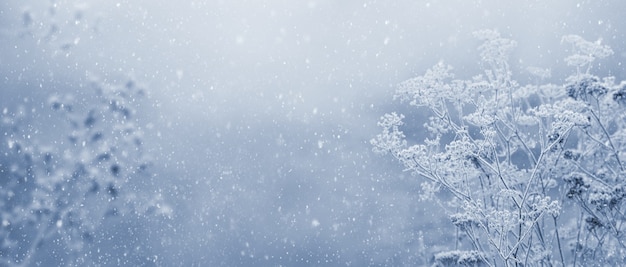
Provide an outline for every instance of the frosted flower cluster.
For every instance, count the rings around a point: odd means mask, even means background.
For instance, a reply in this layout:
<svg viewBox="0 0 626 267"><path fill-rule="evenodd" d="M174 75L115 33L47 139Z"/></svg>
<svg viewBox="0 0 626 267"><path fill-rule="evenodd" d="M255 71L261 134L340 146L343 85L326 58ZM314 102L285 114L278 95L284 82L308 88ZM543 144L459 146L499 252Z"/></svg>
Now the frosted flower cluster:
<svg viewBox="0 0 626 267"><path fill-rule="evenodd" d="M623 159L626 149L626 104L626 82L616 84L614 77L600 78L590 74L594 61L612 55L612 50L599 42L589 42L576 35L564 36L563 42L572 45L572 55L566 58L567 65L576 67L575 73L565 79L565 85L539 84L520 85L514 79L507 60L517 42L501 37L497 31L483 30L474 35L484 42L479 48L484 72L466 80L455 79L451 67L440 62L422 75L399 84L395 97L430 115L424 120L422 140L407 137L404 116L396 113L386 114L381 119L382 134L371 140L374 151L392 155L412 173L424 179L422 199L432 199L446 206L452 223L458 230L452 250L438 252L434 257L434 266L508 266L512 265L535 266L561 266L594 264L598 260L617 266L626 262L626 246L623 236L625 219L626 175ZM532 68L528 71L543 80L552 77L548 68Z"/></svg>

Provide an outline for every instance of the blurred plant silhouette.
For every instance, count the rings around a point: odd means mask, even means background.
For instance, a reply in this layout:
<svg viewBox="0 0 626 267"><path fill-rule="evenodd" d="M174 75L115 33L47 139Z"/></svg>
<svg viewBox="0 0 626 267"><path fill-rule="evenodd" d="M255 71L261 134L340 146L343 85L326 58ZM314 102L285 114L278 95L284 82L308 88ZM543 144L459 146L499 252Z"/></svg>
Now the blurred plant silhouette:
<svg viewBox="0 0 626 267"><path fill-rule="evenodd" d="M612 50L599 42L590 42L577 35L564 36L563 42L572 45L572 55L566 58L567 65L576 67L576 72L562 86L549 83L520 86L512 77L507 57L516 43L503 37L496 31L485 30L474 33L484 43L479 47L484 73L467 80L454 79L452 68L440 62L421 76L405 81L398 86L395 97L430 115L423 125L425 140L408 139L403 131L405 115L393 113L384 115L379 122L383 132L371 140L375 152L392 155L414 174L424 178L423 195L436 201L445 209L457 231L456 244L450 244L450 250L437 252L432 263L436 266L555 266L622 265L626 263L625 224L626 173L623 160L626 150L626 82L616 83L613 77L600 78L590 74L594 61L612 55ZM549 70L530 68L529 72L537 76L540 82L550 76ZM408 118L413 123L420 118Z"/></svg>
<svg viewBox="0 0 626 267"><path fill-rule="evenodd" d="M97 255L88 249L100 250L98 243L103 242L100 231L126 218L145 218L150 215L172 216L172 209L162 201L161 193L138 189L137 185L148 185L152 178L150 158L144 152L143 126L148 125L135 115L145 98L146 90L133 79L112 83L89 76L73 94L51 94L46 103L36 103L29 97L1 107L0 142L0 266L63 265L87 265L102 264ZM88 34L92 38L98 31L99 19L89 20L84 16L87 5L51 2L22 10L21 27L0 32L9 37L36 41L43 51L51 51L51 56L64 55L68 57L83 35Z"/></svg>
<svg viewBox="0 0 626 267"><path fill-rule="evenodd" d="M44 245L61 248L67 254L55 256L70 265L88 265L88 256L81 254L86 244L94 241L94 232L110 218L129 214L150 212L153 203L125 187L131 179L149 178L149 159L144 155L142 129L134 117L136 108L146 92L131 80L122 85L110 85L93 79L89 86L93 91L76 98L71 95L54 95L49 98L48 107L53 111L49 121L61 121L62 125L49 125L53 130L37 129L34 121L36 109L22 106L15 110L3 109L0 130L2 153L0 160L0 199L2 203L0 213L0 251L1 265L16 266L27 266L31 264ZM52 116L59 116L61 120L55 120ZM41 136L44 132L54 136Z"/></svg>

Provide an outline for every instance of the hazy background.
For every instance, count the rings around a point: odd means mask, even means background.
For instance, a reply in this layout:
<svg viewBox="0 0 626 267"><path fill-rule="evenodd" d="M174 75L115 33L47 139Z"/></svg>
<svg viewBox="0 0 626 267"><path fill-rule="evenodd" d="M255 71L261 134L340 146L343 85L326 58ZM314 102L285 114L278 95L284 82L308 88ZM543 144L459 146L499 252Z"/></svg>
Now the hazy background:
<svg viewBox="0 0 626 267"><path fill-rule="evenodd" d="M23 104L42 110L33 119L38 127L45 127L48 110L43 108L50 93L78 93L91 76L109 83L121 83L131 77L148 89L149 97L139 108L139 119L146 132L146 144L154 160L154 180L137 182L139 190L159 191L173 209L172 217L126 222L104 228L98 253L106 264L124 263L135 264L224 266L249 265L320 266L423 265L431 254L453 244L447 239L450 229L435 204L419 201L419 178L412 177L392 160L372 153L369 140L378 133L377 119L386 112L405 109L391 97L397 83L421 74L440 59L454 66L458 78L467 78L480 73L476 48L480 43L472 37L473 30L496 29L504 36L519 42L511 59L517 80L525 84L530 76L523 70L528 66L551 67L555 84L561 81L572 71L561 63L569 48L560 42L564 34L577 34L594 41L600 39L614 49L615 55L604 61L596 73L625 79L624 1L265 1L29 1L8 0L0 3L0 109Z"/></svg>

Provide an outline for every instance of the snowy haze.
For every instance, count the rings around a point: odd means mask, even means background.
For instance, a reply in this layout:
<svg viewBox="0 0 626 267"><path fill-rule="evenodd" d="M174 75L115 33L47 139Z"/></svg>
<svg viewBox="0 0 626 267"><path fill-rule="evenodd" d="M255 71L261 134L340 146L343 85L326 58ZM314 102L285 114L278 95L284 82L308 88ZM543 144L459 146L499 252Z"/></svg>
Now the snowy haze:
<svg viewBox="0 0 626 267"><path fill-rule="evenodd" d="M372 153L369 140L378 133L377 118L397 105L392 96L396 85L442 60L456 67L457 76L477 74L479 58L472 32L482 29L496 29L504 36L518 41L512 60L519 81L529 79L523 70L530 66L544 67L563 66L563 34L576 34L612 46L616 55L602 62L598 72L623 78L626 36L623 27L624 1L373 1L58 1L3 1L0 8L0 110L22 103L42 111L34 118L36 127L46 128L46 103L48 95L80 92L91 76L113 84L131 78L146 88L149 96L138 109L139 123L145 128L146 146L152 159L154 176L151 181L133 181L137 189L160 193L172 209L170 216L126 222L104 229L111 237L99 248L113 266L120 259L130 265L152 263L159 265L244 266L313 266L420 265L447 243L449 231L453 231L434 203L419 202L420 179L402 171L396 163ZM552 69L554 81L560 81L572 70L562 67Z"/></svg>

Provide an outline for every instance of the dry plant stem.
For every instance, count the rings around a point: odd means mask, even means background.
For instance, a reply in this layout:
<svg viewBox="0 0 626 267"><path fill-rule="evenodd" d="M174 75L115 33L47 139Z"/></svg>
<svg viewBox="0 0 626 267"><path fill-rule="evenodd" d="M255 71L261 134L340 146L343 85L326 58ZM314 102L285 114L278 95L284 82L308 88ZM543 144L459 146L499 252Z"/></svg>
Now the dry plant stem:
<svg viewBox="0 0 626 267"><path fill-rule="evenodd" d="M624 171L624 167L621 162L617 151L611 139L610 135L607 131L600 119L593 110L592 108L590 111L593 116L599 125L607 139L611 148L611 150L616 159L621 171Z"/></svg>
<svg viewBox="0 0 626 267"><path fill-rule="evenodd" d="M526 200L529 195L530 188L536 175L538 168L539 164L542 160L545 154L564 137L561 137L552 143L545 149L541 153L534 167L522 197L522 200L518 207L518 217L520 221L518 224L518 239L514 247L514 251L510 251L506 258L507 259L511 257L511 255L516 255L518 251L517 249L527 234L532 230L532 226L530 227L522 234L522 227L523 207L525 204ZM533 226L544 212L542 212L532 223ZM571 130L571 126L570 128L565 132L569 132Z"/></svg>
<svg viewBox="0 0 626 267"><path fill-rule="evenodd" d="M485 159L481 156L480 155L476 155L477 159L481 161L480 162L488 167L498 176L504 187L508 190L510 189L504 178L501 174L500 170L491 164Z"/></svg>
<svg viewBox="0 0 626 267"><path fill-rule="evenodd" d="M581 239L582 223L583 213L581 210L580 215L577 221L577 230L578 228L577 234L575 247L573 253L574 251L574 255L573 266L576 266L576 262L577 262L579 248L582 246L581 243Z"/></svg>
<svg viewBox="0 0 626 267"><path fill-rule="evenodd" d="M557 242L557 245L559 253L561 264L561 266L565 266L565 262L562 249L559 232L558 229L557 218L559 217L555 216L552 216L554 224L555 233Z"/></svg>
<svg viewBox="0 0 626 267"><path fill-rule="evenodd" d="M528 146L524 140L520 135L519 133L519 129L516 128L510 125L503 121L502 120L503 123L509 130L513 132L515 137L521 142L523 147L526 152L526 153L531 160L531 162L533 165L537 164L537 159L536 159L534 154L530 148Z"/></svg>
<svg viewBox="0 0 626 267"><path fill-rule="evenodd" d="M524 235L517 239L521 240L517 242L516 243L513 247L513 249L516 249L521 243L526 236L531 232L532 232L533 227L537 222L539 218L541 218L544 213L543 210L532 222L531 226L526 229L523 234ZM513 252L513 250L511 250L506 257L506 259L508 259L512 256Z"/></svg>
<svg viewBox="0 0 626 267"><path fill-rule="evenodd" d="M521 203L521 207L522 206L524 205L529 194L530 188L537 173L538 169L539 166L546 153L548 153L551 149L555 145L560 142L560 140L564 137L561 137L556 140L552 142L549 146L542 150L542 151L538 159L537 158L537 163L534 167L529 180L524 191L523 196ZM570 132L573 127L574 126L571 126L566 130L564 135L566 135Z"/></svg>
<svg viewBox="0 0 626 267"><path fill-rule="evenodd" d="M604 181L582 166L579 162L575 161L574 160L574 165L581 171L590 177L594 179L594 181L595 181L602 184L603 185L608 187L611 186Z"/></svg>
<svg viewBox="0 0 626 267"><path fill-rule="evenodd" d="M530 254L530 253L532 246L532 235L531 235L528 242L526 254L524 264L523 266L528 266L528 262Z"/></svg>
<svg viewBox="0 0 626 267"><path fill-rule="evenodd" d="M441 184L452 193L456 197L461 200L470 201L473 199L469 196L460 191L456 188L451 185L440 176L435 173L431 171L425 177L432 181L436 182Z"/></svg>
<svg viewBox="0 0 626 267"><path fill-rule="evenodd" d="M542 230L545 225L537 223L537 224L534 225L534 229L536 230L537 234L536 233L538 240L539 238L539 242L541 245L544 250L546 246L546 242L544 238L543 230ZM542 217L542 222L544 221Z"/></svg>
<svg viewBox="0 0 626 267"><path fill-rule="evenodd" d="M483 200L483 208L487 209L487 204L488 204L487 200L487 196L486 192L487 192L486 188L484 184L484 180L482 175L479 175L479 179L481 188L482 193L483 192L482 196ZM479 166L483 174L489 179L489 175L482 166ZM489 197L489 201L491 206L493 206L495 205L493 197Z"/></svg>
<svg viewBox="0 0 626 267"><path fill-rule="evenodd" d="M455 250L458 250L459 249L460 235L459 227L455 227ZM456 211L458 212L458 207Z"/></svg>

